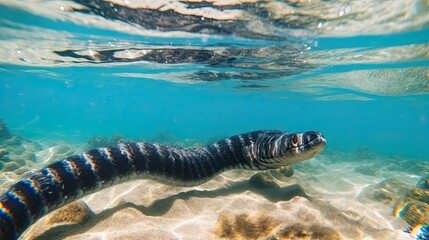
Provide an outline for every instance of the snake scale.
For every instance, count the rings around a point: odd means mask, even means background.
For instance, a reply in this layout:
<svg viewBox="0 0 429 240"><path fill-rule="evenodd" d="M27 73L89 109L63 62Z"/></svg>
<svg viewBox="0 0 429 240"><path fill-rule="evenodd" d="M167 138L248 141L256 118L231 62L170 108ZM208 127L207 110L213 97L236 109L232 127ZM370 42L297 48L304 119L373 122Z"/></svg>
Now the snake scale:
<svg viewBox="0 0 429 240"><path fill-rule="evenodd" d="M84 196L104 188L123 182L135 179L150 179L167 184L178 186L194 186L204 183L225 170L236 169L263 170L277 168L299 162L313 157L321 152L326 144L325 138L318 132L291 133L273 130L251 132L234 136L200 148L183 148L142 142L125 144L120 144L114 147L96 149L66 158L30 174L14 184L8 190L0 196L0 239L17 239L24 231L41 217L54 210Z"/></svg>

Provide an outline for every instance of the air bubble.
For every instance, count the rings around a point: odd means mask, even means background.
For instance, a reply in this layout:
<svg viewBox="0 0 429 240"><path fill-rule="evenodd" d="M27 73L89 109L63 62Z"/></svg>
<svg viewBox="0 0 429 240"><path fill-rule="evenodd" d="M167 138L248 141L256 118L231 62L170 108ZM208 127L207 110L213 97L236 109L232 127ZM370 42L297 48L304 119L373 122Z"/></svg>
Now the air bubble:
<svg viewBox="0 0 429 240"><path fill-rule="evenodd" d="M61 11L64 11L65 9L63 5L60 5L59 8Z"/></svg>
<svg viewBox="0 0 429 240"><path fill-rule="evenodd" d="M204 21L206 19L203 17L201 17L201 20Z"/></svg>
<svg viewBox="0 0 429 240"><path fill-rule="evenodd" d="M344 10L340 10L338 13L338 16L342 17L342 15L343 17L345 13Z"/></svg>
<svg viewBox="0 0 429 240"><path fill-rule="evenodd" d="M323 23L321 22L319 22L317 26L318 29L319 27L319 29L323 27Z"/></svg>

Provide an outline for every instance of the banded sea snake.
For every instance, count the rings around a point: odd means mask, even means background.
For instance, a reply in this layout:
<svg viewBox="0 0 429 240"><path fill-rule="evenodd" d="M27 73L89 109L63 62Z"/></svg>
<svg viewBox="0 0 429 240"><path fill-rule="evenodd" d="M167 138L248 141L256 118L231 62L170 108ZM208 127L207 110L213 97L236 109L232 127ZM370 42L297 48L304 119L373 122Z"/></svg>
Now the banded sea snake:
<svg viewBox="0 0 429 240"><path fill-rule="evenodd" d="M272 130L258 131L237 135L200 148L183 148L147 143L140 143L120 144L116 147L100 148L76 155L54 163L31 174L12 185L8 190L0 196L0 239L17 239L29 226L48 213L83 196L118 183L135 179L150 179L167 184L178 186L194 186L204 183L225 170L236 169L263 170L277 168L309 159L320 153L326 145L326 139L318 132L290 133Z"/></svg>

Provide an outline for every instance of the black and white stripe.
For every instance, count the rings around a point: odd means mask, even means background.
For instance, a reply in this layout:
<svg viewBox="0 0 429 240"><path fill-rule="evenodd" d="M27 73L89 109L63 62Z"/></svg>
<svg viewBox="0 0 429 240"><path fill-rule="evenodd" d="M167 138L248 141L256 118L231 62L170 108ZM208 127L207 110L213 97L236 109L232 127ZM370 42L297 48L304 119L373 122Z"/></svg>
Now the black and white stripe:
<svg viewBox="0 0 429 240"><path fill-rule="evenodd" d="M95 149L54 163L30 175L14 184L7 192L0 196L0 239L16 239L34 222L49 212L92 192L132 179L143 178L152 179L167 184L182 186L194 186L207 181L219 173L231 169L249 169L258 170L272 168L271 163L275 166L292 164L298 159L307 159L307 157L295 156L288 150L293 144L291 141L293 134L277 131L257 131L231 137L201 148L183 148L147 143L139 143L121 144L115 147ZM308 132L308 141L319 139L324 146L324 140L320 133ZM308 147L299 150L304 154ZM287 158L285 153L289 153Z"/></svg>

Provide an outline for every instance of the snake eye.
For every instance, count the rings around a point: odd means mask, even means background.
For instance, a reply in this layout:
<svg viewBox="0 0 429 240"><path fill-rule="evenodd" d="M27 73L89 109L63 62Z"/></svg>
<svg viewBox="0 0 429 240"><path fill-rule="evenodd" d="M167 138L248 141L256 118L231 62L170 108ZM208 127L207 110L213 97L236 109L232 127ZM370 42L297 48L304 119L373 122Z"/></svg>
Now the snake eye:
<svg viewBox="0 0 429 240"><path fill-rule="evenodd" d="M292 142L295 146L298 142L298 138L297 135L294 135L292 139Z"/></svg>

